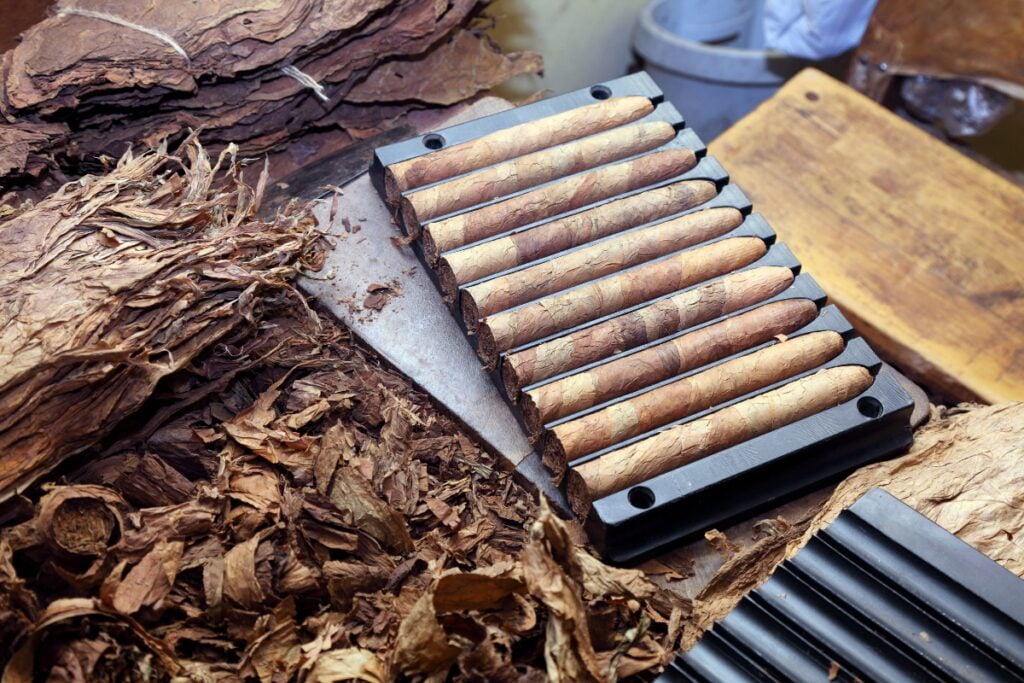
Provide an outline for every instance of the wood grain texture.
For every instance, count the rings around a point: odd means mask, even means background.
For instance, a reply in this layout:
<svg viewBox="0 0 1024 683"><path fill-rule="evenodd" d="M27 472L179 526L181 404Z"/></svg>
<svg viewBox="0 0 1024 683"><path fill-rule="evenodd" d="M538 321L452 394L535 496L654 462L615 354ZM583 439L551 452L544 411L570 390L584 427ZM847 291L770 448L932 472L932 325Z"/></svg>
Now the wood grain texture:
<svg viewBox="0 0 1024 683"><path fill-rule="evenodd" d="M917 381L954 399L996 401L1024 399L1024 190L984 168L823 73L809 69L796 76L772 98L716 140L709 147L803 263L876 349Z"/></svg>

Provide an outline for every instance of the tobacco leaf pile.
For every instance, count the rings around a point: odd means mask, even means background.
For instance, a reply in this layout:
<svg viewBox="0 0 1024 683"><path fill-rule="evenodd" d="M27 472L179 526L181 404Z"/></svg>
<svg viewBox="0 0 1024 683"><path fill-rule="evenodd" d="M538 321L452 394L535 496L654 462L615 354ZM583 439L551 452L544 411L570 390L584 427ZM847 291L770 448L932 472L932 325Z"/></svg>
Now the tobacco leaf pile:
<svg viewBox="0 0 1024 683"><path fill-rule="evenodd" d="M397 124L414 111L451 105L519 74L540 70L540 57L531 53L503 55L483 33L487 20L477 16L484 0L296 0L139 3L135 0L57 0L48 18L24 32L19 46L0 56L0 203L37 198L85 172L100 172L103 157L119 158L131 145L154 146L165 138L182 139L190 128L201 129L205 144L233 141L246 155L278 150L292 166Z"/></svg>
<svg viewBox="0 0 1024 683"><path fill-rule="evenodd" d="M0 222L5 254L2 327L4 459L44 476L0 505L0 661L7 681L144 681L537 680L610 680L658 670L675 648L690 606L633 570L608 568L588 553L579 528L555 517L403 378L352 341L348 332L317 314L291 285L298 271L317 267L326 240L293 204L267 223L256 218L261 188L246 187L230 152L213 162L193 139L180 151L127 155L107 176L82 178L48 199Z"/></svg>

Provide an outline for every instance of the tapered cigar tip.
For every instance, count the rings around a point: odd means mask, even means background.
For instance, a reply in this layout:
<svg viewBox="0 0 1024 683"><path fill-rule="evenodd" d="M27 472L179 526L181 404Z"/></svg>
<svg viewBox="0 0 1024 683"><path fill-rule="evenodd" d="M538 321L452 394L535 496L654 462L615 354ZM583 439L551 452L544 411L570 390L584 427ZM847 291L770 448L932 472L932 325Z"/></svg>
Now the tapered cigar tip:
<svg viewBox="0 0 1024 683"><path fill-rule="evenodd" d="M705 180L697 180L699 181L694 181L695 193L697 200L697 204L701 204L709 200L713 197L717 195L717 187L714 182Z"/></svg>
<svg viewBox="0 0 1024 683"><path fill-rule="evenodd" d="M665 150L664 154L671 155L673 163L679 164L681 172L689 170L695 166L697 162L696 156L693 150L686 148L677 148L675 149Z"/></svg>
<svg viewBox="0 0 1024 683"><path fill-rule="evenodd" d="M578 519L581 523L585 521L589 515L592 507L592 500L588 485L584 477L577 470L571 470L567 473L566 480L566 495L570 508L576 515Z"/></svg>
<svg viewBox="0 0 1024 683"><path fill-rule="evenodd" d="M801 298L799 299L789 299L768 304L763 308L767 313L772 312L790 319L794 330L802 327L817 317L818 311L817 305L812 301L808 299Z"/></svg>
<svg viewBox="0 0 1024 683"><path fill-rule="evenodd" d="M480 315L479 308L472 294L467 290L463 290L460 295L460 305L463 319L470 333L475 334L480 326Z"/></svg>
<svg viewBox="0 0 1024 683"><path fill-rule="evenodd" d="M831 370L841 384L847 388L846 395L848 399L861 393L873 384L873 378L870 372L862 366L851 365L849 366L840 366Z"/></svg>

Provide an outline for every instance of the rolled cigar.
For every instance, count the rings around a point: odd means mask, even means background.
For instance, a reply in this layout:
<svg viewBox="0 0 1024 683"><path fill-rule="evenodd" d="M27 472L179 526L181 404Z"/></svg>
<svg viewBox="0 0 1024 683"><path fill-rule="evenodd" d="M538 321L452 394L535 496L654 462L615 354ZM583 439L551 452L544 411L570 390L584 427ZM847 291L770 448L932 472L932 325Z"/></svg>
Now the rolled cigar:
<svg viewBox="0 0 1024 683"><path fill-rule="evenodd" d="M541 149L604 131L641 118L652 112L655 107L647 97L629 96L610 99L497 131L472 140L389 166L385 172L386 195L391 202L395 202L401 192L459 175Z"/></svg>
<svg viewBox="0 0 1024 683"><path fill-rule="evenodd" d="M562 292L538 300L532 303L484 318L477 325L479 355L491 369L495 366L498 353L610 313L735 270L751 263L766 253L767 248L762 239L754 237L741 237L724 240L683 252ZM472 323L467 319L467 327L472 330Z"/></svg>
<svg viewBox="0 0 1024 683"><path fill-rule="evenodd" d="M579 516L585 517L595 500L643 482L653 477L838 405L858 395L871 385L872 377L865 368L858 366L842 366L823 370L774 390L738 403L694 421L665 430L647 439L609 453L571 469L568 474L568 494L570 505Z"/></svg>
<svg viewBox="0 0 1024 683"><path fill-rule="evenodd" d="M716 195L716 187L712 182L704 180L682 181L609 202L554 221L441 256L438 261L437 271L445 296L453 301L458 286L595 240L702 204Z"/></svg>
<svg viewBox="0 0 1024 683"><path fill-rule="evenodd" d="M612 238L501 277L495 278L467 288L462 294L462 309L466 320L475 320L538 298L659 257L722 235L739 226L744 217L736 208L719 207L698 212Z"/></svg>
<svg viewBox="0 0 1024 683"><path fill-rule="evenodd" d="M555 474L563 472L568 462L726 401L814 368L836 357L844 347L842 336L833 331L823 331L800 336L740 357L568 422L559 425L546 435L543 456L544 461Z"/></svg>
<svg viewBox="0 0 1024 683"><path fill-rule="evenodd" d="M516 397L521 388L620 352L655 340L672 333L758 303L786 289L793 282L793 274L788 268L768 266L732 274L704 285L581 330L554 339L505 357L502 368L502 378L509 396ZM786 302L768 305L780 306ZM812 302L802 304L813 306Z"/></svg>
<svg viewBox="0 0 1024 683"><path fill-rule="evenodd" d="M654 149L674 138L676 133L672 125L663 121L638 123L618 128L519 157L406 195L401 202L405 225L419 224L448 213L466 208L565 176Z"/></svg>
<svg viewBox="0 0 1024 683"><path fill-rule="evenodd" d="M427 224L422 232L422 248L433 265L441 253L515 228L673 177L693 168L697 160L692 150L675 148L660 151L565 178L490 205ZM411 234L416 234L415 224L405 223Z"/></svg>
<svg viewBox="0 0 1024 683"><path fill-rule="evenodd" d="M546 423L591 407L769 341L777 336L792 333L812 321L817 316L817 306L807 299L792 299L762 306L728 318L719 322L586 371L574 374L525 392L520 398L521 410L532 435L538 436Z"/></svg>

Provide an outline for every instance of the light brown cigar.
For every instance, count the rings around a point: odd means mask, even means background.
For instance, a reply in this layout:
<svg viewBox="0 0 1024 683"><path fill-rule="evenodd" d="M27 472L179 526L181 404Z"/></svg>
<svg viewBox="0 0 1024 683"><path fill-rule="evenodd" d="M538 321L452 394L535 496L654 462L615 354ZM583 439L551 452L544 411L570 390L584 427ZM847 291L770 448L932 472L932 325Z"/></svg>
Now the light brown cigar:
<svg viewBox="0 0 1024 683"><path fill-rule="evenodd" d="M672 333L758 303L786 289L793 282L793 274L788 268L767 266L736 273L584 329L557 338L508 356L503 361L502 376L509 396L516 397L521 388L623 351L655 340ZM780 302L768 306L796 305L815 307L810 301L799 304Z"/></svg>
<svg viewBox="0 0 1024 683"><path fill-rule="evenodd" d="M456 145L389 166L385 171L386 194L390 202L395 202L401 192L449 178L548 147L597 133L641 118L652 112L654 107L649 98L638 96L629 96L609 99L554 115L508 128Z"/></svg>
<svg viewBox="0 0 1024 683"><path fill-rule="evenodd" d="M570 469L568 476L568 494L570 505L578 515L585 518L594 500L638 484L651 478L845 402L867 389L873 383L870 373L861 366L843 366L823 370L779 388L728 407L692 422L667 429L653 436Z"/></svg>
<svg viewBox="0 0 1024 683"><path fill-rule="evenodd" d="M472 206L571 174L655 149L674 138L676 131L672 125L663 121L637 123L536 152L404 195L402 202L403 219L406 225L423 223L439 216Z"/></svg>
<svg viewBox="0 0 1024 683"><path fill-rule="evenodd" d="M563 471L568 462L726 401L817 367L837 356L845 346L841 335L831 330L803 335L726 362L714 367L557 426L545 436L544 462L557 474Z"/></svg>
<svg viewBox="0 0 1024 683"><path fill-rule="evenodd" d="M487 317L478 323L478 353L490 369L495 366L498 353L616 311L735 270L760 258L768 250L762 239L754 237L741 237L724 240L683 252L562 292L538 300L527 305Z"/></svg>
<svg viewBox="0 0 1024 683"><path fill-rule="evenodd" d="M428 224L423 228L422 247L431 263L435 263L441 253L515 228L670 178L691 169L697 162L692 150L675 148L655 152L636 158L571 176L499 202ZM406 223L406 229L415 235L415 226Z"/></svg>
<svg viewBox="0 0 1024 683"><path fill-rule="evenodd" d="M812 321L817 316L817 307L807 299L793 299L759 307L589 370L571 375L529 391L520 397L520 406L527 425L534 437L541 433L544 424L651 385L679 374L772 340L776 336L792 333Z"/></svg>
<svg viewBox="0 0 1024 683"><path fill-rule="evenodd" d="M437 272L444 292L449 301L453 301L458 286L595 240L702 204L716 195L716 187L712 182L704 180L682 181L617 200L520 232L486 242L441 256L437 265Z"/></svg>
<svg viewBox="0 0 1024 683"><path fill-rule="evenodd" d="M705 210L615 237L507 275L492 279L470 287L462 292L462 309L465 318L475 320L567 288L671 253L722 235L739 226L744 217L737 209L721 207Z"/></svg>

